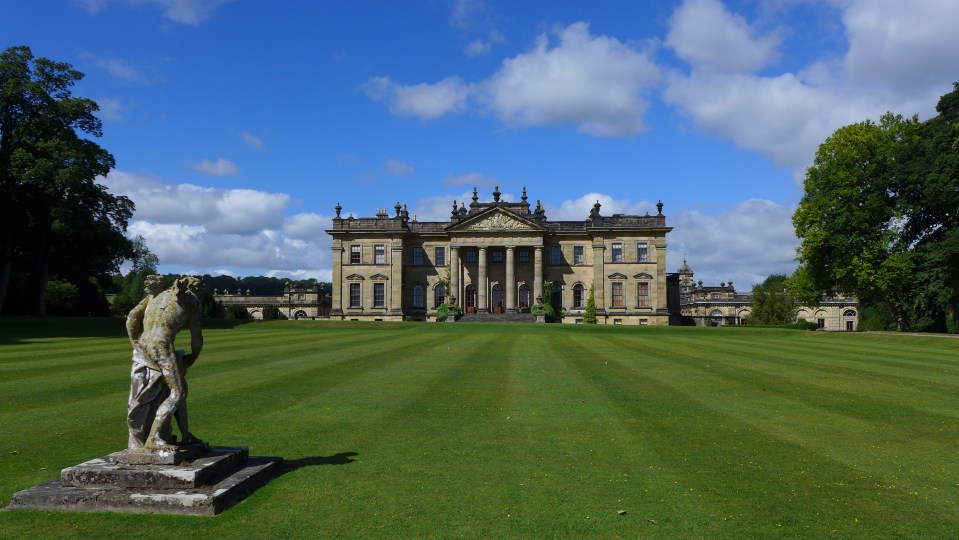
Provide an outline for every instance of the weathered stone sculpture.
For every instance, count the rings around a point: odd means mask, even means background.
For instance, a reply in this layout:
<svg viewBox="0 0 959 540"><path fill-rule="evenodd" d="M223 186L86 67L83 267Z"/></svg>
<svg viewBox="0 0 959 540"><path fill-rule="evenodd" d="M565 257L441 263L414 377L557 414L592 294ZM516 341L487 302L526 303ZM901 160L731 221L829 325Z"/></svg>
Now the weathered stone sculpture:
<svg viewBox="0 0 959 540"><path fill-rule="evenodd" d="M186 370L198 359L203 343L200 322L201 308L197 293L202 283L195 277L180 278L168 290L161 290L162 277L150 275L145 282L146 296L129 314L126 323L127 330L133 349L133 364L131 372L131 386L127 418L129 430L128 453L140 455L174 450L176 443L172 435L172 418L176 418L184 444L204 444L190 433L188 421ZM191 330L191 354L173 348L177 332L187 327Z"/></svg>
<svg viewBox="0 0 959 540"><path fill-rule="evenodd" d="M191 434L188 423L186 371L197 359L204 344L200 326L201 304L197 294L202 282L193 277L181 278L164 291L161 276L149 276L145 282L146 296L128 315L125 325L134 350L127 418L129 432L127 449L61 470L60 478L14 494L8 508L218 515L275 476L282 460L275 457L250 457L245 446L209 446ZM188 327L191 335L191 353L174 349L175 336ZM179 443L172 434L172 421L175 417L182 437Z"/></svg>

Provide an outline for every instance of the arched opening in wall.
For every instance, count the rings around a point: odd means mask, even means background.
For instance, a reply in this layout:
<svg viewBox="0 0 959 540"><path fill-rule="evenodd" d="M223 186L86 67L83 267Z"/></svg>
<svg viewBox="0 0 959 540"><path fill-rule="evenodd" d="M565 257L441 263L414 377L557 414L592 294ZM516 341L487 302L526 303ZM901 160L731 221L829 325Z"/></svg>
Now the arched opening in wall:
<svg viewBox="0 0 959 540"><path fill-rule="evenodd" d="M252 308L248 311L252 319L258 320L262 320L263 318L262 310L257 308Z"/></svg>
<svg viewBox="0 0 959 540"><path fill-rule="evenodd" d="M710 324L713 326L722 326L724 321L724 313L718 309L714 309L710 314Z"/></svg>
<svg viewBox="0 0 959 540"><path fill-rule="evenodd" d="M581 309L585 308L586 299L584 294L585 290L583 285L580 283L578 283L573 286L573 309Z"/></svg>
<svg viewBox="0 0 959 540"><path fill-rule="evenodd" d="M298 320L302 318L306 318L308 316L306 312L303 310L297 310L294 314L294 320Z"/></svg>
<svg viewBox="0 0 959 540"><path fill-rule="evenodd" d="M843 319L844 327L845 331L856 331L857 315L856 311L852 309L848 309L843 312Z"/></svg>
<svg viewBox="0 0 959 540"><path fill-rule="evenodd" d="M414 284L412 291L412 305L414 309L425 309L425 291L424 287L420 284Z"/></svg>
<svg viewBox="0 0 959 540"><path fill-rule="evenodd" d="M518 295L518 306L520 312L528 312L530 305L530 287L524 283L519 286Z"/></svg>
<svg viewBox="0 0 959 540"><path fill-rule="evenodd" d="M737 324L742 325L746 325L750 314L750 309L743 309L738 313L737 318Z"/></svg>
<svg viewBox="0 0 959 540"><path fill-rule="evenodd" d="M494 313L504 313L504 287L498 283L493 286L491 292L491 311Z"/></svg>
<svg viewBox="0 0 959 540"><path fill-rule="evenodd" d="M815 315L817 325L819 330L825 330L826 326L827 312L824 310L818 310Z"/></svg>
<svg viewBox="0 0 959 540"><path fill-rule="evenodd" d="M445 288L442 284L438 284L434 289L434 308L437 308L445 302Z"/></svg>
<svg viewBox="0 0 959 540"><path fill-rule="evenodd" d="M470 284L465 287L465 292L464 305L466 313L476 313L477 293L477 288L472 284Z"/></svg>

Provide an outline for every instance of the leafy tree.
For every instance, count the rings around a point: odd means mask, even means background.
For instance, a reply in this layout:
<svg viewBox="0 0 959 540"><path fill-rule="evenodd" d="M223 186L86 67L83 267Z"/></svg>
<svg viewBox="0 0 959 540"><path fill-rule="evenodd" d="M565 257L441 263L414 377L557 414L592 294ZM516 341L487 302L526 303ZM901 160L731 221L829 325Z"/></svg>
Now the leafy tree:
<svg viewBox="0 0 959 540"><path fill-rule="evenodd" d="M530 312L536 314L544 314L546 321L553 321L556 316L556 311L552 303L552 299L553 283L550 281L543 281L543 293L541 297L537 298L537 303L532 306Z"/></svg>
<svg viewBox="0 0 959 540"><path fill-rule="evenodd" d="M438 283L443 286L446 293L444 301L441 305L437 307L436 320L440 322L445 322L451 315L454 319L461 315L461 309L459 305L450 301L452 293L451 288L451 276L449 270L447 270L445 277L439 279ZM326 290L331 290L327 288Z"/></svg>
<svg viewBox="0 0 959 540"><path fill-rule="evenodd" d="M238 305L231 305L227 307L224 319L229 320L246 320L252 318L246 307Z"/></svg>
<svg viewBox="0 0 959 540"><path fill-rule="evenodd" d="M583 324L597 324L597 319L595 298L594 291L594 285L591 284L584 313L583 320Z"/></svg>
<svg viewBox="0 0 959 540"><path fill-rule="evenodd" d="M912 327L919 330L958 332L959 328L959 240L959 138L959 82L951 93L942 96L936 107L938 115L921 124L917 138L901 146L900 161L905 172L900 178L901 182L895 186L899 199L899 203L907 217L902 226L902 242L914 247L916 291L911 308Z"/></svg>
<svg viewBox="0 0 959 540"><path fill-rule="evenodd" d="M283 320L288 319L277 306L272 305L268 305L263 309L262 314L262 320Z"/></svg>
<svg viewBox="0 0 959 540"><path fill-rule="evenodd" d="M131 250L132 254L130 258L132 265L132 271L137 272L144 270L149 270L155 273L159 263L158 257L150 251L143 236L141 235L136 235L131 242Z"/></svg>
<svg viewBox="0 0 959 540"><path fill-rule="evenodd" d="M755 285L752 290L753 298L750 308L749 322L756 324L775 325L785 325L795 322L796 316L796 303L791 292L787 288L787 276L780 274L774 274L767 277L762 284Z"/></svg>
<svg viewBox="0 0 959 540"><path fill-rule="evenodd" d="M71 283L54 278L49 281L46 293L47 312L56 315L75 315L79 303L80 293L78 287Z"/></svg>
<svg viewBox="0 0 959 540"><path fill-rule="evenodd" d="M805 286L800 301L815 303L820 295L838 287L842 293L857 295L863 301L888 301L902 323L907 324L905 306L914 293L913 280L915 265L912 253L900 237L900 229L906 216L896 200L894 187L901 182L902 166L900 158L905 147L914 141L918 124L915 118L909 120L887 113L878 124L867 121L840 128L819 147L813 165L807 170L803 196L792 220L801 241L797 254Z"/></svg>
<svg viewBox="0 0 959 540"><path fill-rule="evenodd" d="M68 64L34 57L29 47L10 47L0 54L0 307L4 306L11 277L16 273L26 277L27 289L22 308L31 313L46 313L45 293L52 269L75 284L112 266L114 271L122 259L130 256L130 242L122 235L133 212L133 203L125 197L112 196L95 178L107 174L114 164L113 156L93 142L80 137L79 133L102 136L101 121L93 114L99 109L93 100L71 96L70 88L84 76ZM81 253L80 257L61 256L72 249Z"/></svg>

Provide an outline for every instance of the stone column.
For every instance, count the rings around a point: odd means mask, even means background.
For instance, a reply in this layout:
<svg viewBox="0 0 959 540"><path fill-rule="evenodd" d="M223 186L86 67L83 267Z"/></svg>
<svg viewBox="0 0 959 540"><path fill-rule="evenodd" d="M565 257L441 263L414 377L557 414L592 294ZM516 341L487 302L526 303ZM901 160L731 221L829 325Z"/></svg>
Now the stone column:
<svg viewBox="0 0 959 540"><path fill-rule="evenodd" d="M458 247L450 246L450 291L447 291L447 297L451 296L455 297L455 305L462 305L460 286L460 270L459 249Z"/></svg>
<svg viewBox="0 0 959 540"><path fill-rule="evenodd" d="M487 247L479 247L478 262L477 306L477 313L484 313L489 311L487 297L488 288L487 269Z"/></svg>
<svg viewBox="0 0 959 540"><path fill-rule="evenodd" d="M342 241L338 239L334 239L332 243L332 263L331 306L330 318L338 317L342 318L343 313L342 306L343 293L342 266L342 258L343 248Z"/></svg>
<svg viewBox="0 0 959 540"><path fill-rule="evenodd" d="M403 263L403 244L402 240L394 239L391 243L390 273L391 291L388 305L390 308L390 314L402 320L403 311L402 292L403 277L402 273ZM372 285L370 285L370 294L372 294Z"/></svg>
<svg viewBox="0 0 959 540"><path fill-rule="evenodd" d="M538 302L543 293L542 289L543 279L543 246L536 246L534 254L534 275L533 298L533 303Z"/></svg>
<svg viewBox="0 0 959 540"><path fill-rule="evenodd" d="M506 312L516 312L516 286L514 266L514 256L515 248L509 245L506 249Z"/></svg>
<svg viewBox="0 0 959 540"><path fill-rule="evenodd" d="M594 298L597 314L605 315L606 311L605 294L604 257L605 247L604 238L594 238L592 243L594 272L593 276Z"/></svg>

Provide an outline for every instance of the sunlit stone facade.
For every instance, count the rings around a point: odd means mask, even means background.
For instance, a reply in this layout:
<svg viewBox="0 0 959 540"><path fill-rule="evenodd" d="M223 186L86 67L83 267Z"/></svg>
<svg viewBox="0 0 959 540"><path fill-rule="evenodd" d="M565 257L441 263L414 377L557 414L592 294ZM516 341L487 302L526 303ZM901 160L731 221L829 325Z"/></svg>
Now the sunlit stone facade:
<svg viewBox="0 0 959 540"><path fill-rule="evenodd" d="M342 217L339 205L331 227L333 269L331 319L350 320L435 320L437 307L448 299L468 313L504 315L527 312L541 295L544 281L552 282L554 306L565 323L581 322L592 285L600 324L666 325L669 321L666 296L666 236L669 230L660 202L657 215L602 215L598 201L582 221L549 221L540 202L531 210L524 188L521 202L503 202L497 187L490 202L480 202L475 188L470 204L454 202L448 221L417 221L398 203L392 216L383 208L374 217ZM449 275L449 292L440 282Z"/></svg>

